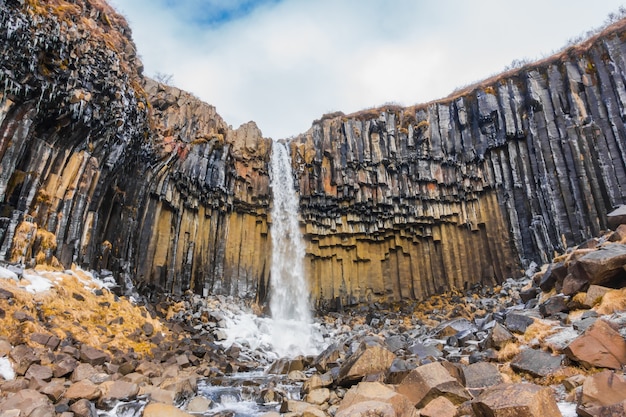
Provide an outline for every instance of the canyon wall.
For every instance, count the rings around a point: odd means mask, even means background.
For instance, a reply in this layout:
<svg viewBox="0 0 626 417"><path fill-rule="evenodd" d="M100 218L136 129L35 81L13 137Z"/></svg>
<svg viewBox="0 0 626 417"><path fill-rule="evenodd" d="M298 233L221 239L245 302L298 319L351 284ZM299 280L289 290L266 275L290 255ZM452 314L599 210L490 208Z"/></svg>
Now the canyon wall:
<svg viewBox="0 0 626 417"><path fill-rule="evenodd" d="M328 114L290 142L295 181L300 193L302 230L307 244L306 268L314 303L325 308L366 301L417 299L447 288L499 282L606 229L606 213L626 200L625 62L626 32L621 21L599 36L549 59L500 75L435 102L404 108L388 106L348 115ZM127 23L102 0L0 1L0 41L4 51L0 66L0 259L43 268L69 267L72 263L116 276L121 286L131 282L148 294L188 291L235 295L266 302L269 281L271 233L269 174L270 143L252 121L233 130L210 106L188 93L144 78Z"/></svg>

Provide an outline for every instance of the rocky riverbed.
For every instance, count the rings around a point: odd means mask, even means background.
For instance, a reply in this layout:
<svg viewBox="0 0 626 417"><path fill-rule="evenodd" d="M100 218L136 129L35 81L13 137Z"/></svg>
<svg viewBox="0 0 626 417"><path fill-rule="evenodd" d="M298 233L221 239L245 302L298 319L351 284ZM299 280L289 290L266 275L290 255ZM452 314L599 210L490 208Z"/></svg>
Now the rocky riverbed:
<svg viewBox="0 0 626 417"><path fill-rule="evenodd" d="M463 291L450 291L423 301L354 306L340 311L319 313L313 328L320 354L279 359L263 336L263 309L228 297L166 296L154 298L122 296L111 277L75 269L63 271L25 270L11 264L0 268L0 416L170 416L185 415L392 416L617 416L626 414L626 287L626 224L555 257L553 263L532 269L495 287L476 285ZM236 334L238 325L247 320L258 330Z"/></svg>

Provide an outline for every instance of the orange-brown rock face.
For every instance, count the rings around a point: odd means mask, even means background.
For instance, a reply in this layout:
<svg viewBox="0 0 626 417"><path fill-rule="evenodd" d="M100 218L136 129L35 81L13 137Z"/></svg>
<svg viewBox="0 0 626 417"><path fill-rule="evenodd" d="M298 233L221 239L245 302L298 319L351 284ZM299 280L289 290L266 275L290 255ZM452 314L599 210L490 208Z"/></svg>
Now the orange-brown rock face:
<svg viewBox="0 0 626 417"><path fill-rule="evenodd" d="M291 142L294 178L300 193L301 225L307 245L306 268L313 299L322 307L378 300L418 299L442 289L496 281L515 275L532 263L550 260L554 252L598 234L607 226L606 212L626 201L626 130L623 123L626 95L622 75L626 70L623 22L597 38L543 62L499 76L440 101L408 108L386 107L348 115L327 115ZM270 142L251 121L235 130L226 124L211 106L182 91L144 78L126 22L101 0L0 1L0 42L3 52L0 67L0 260L58 267L74 263L99 270L112 270L120 283L129 280L148 291L233 294L266 301L269 281L271 234L269 176Z"/></svg>

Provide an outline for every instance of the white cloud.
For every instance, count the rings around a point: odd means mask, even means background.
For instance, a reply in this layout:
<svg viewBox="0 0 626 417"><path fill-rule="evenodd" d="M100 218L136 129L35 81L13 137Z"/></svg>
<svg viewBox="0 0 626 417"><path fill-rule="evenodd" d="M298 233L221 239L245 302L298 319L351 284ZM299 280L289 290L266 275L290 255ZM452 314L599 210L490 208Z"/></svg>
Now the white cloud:
<svg viewBox="0 0 626 417"><path fill-rule="evenodd" d="M568 39L602 24L609 12L616 11L621 3L614 0L591 4L586 0L567 0L511 2L492 0L383 1L379 0L293 0L261 4L250 12L217 24L202 24L218 0L179 0L175 2L148 0L111 0L113 4L128 18L148 75L158 72L173 74L175 85L190 91L215 106L227 122L236 126L249 120L255 120L266 136L280 138L303 132L325 112L340 110L347 113L388 102L399 102L406 105L424 102L447 95L456 88L499 72L514 59L540 58L565 45Z"/></svg>

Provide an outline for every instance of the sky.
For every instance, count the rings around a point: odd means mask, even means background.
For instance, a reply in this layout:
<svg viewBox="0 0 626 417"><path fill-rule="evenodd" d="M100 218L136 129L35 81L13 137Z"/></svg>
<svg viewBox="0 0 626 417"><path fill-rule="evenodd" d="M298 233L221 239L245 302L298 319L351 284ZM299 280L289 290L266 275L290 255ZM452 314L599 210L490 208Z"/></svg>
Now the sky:
<svg viewBox="0 0 626 417"><path fill-rule="evenodd" d="M611 0L289 0L108 0L128 20L147 76L167 75L170 84L188 91L217 108L217 112L234 128L251 120L255 121L265 136L280 139L303 133L323 114L338 111L349 113L390 103L406 106L423 103L447 96L455 90L501 72L515 60L535 60L543 58L564 47L569 41L603 25L611 13L617 13L624 2Z"/></svg>

